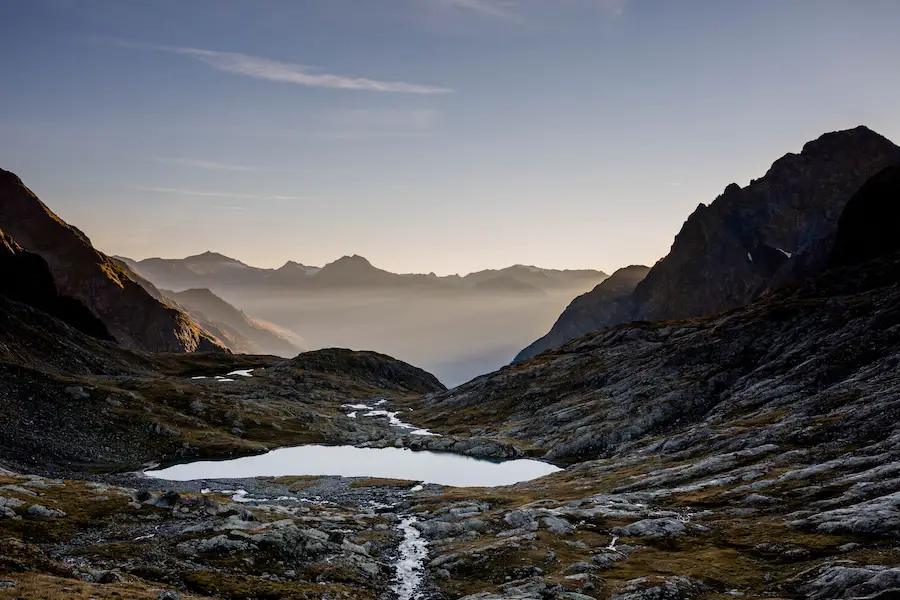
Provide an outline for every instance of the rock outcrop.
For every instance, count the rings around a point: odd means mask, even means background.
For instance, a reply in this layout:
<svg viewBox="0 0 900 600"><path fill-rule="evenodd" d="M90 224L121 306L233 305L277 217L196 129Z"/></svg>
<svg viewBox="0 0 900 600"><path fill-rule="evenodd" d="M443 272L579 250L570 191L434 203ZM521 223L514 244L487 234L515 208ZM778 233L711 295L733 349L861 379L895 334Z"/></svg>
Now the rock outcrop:
<svg viewBox="0 0 900 600"><path fill-rule="evenodd" d="M733 183L709 206L701 204L688 219L675 239L669 254L655 265L625 302L628 306L610 312L604 297L593 307L598 317L587 324L595 329L637 320L653 321L690 318L719 313L745 305L764 294L822 272L827 265L839 218L853 195L872 177L887 167L900 161L900 147L864 126L850 130L828 133L806 144L799 154L790 153L775 162L766 174L743 188ZM559 345L561 338L572 339L591 330L577 327L578 316L564 314L554 328L558 332L567 331L567 335L555 335L552 341ZM536 353L530 348L520 354L521 359ZM578 315L591 309L582 305ZM542 342L535 349L548 347Z"/></svg>
<svg viewBox="0 0 900 600"><path fill-rule="evenodd" d="M80 302L103 324L110 335L120 344L128 348L167 352L226 351L221 344L189 319L184 313L153 298L135 281L130 272L93 247L85 235L59 218L28 189L16 175L0 169L0 227L25 249L41 257L46 262L58 292Z"/></svg>

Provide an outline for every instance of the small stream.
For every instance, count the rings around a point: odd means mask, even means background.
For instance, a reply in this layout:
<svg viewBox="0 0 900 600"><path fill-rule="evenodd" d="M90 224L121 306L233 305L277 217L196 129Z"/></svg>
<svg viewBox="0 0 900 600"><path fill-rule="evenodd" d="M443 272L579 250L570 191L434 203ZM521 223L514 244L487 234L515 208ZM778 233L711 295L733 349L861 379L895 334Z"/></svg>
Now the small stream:
<svg viewBox="0 0 900 600"><path fill-rule="evenodd" d="M404 517L397 528L403 533L404 538L399 547L399 555L396 566L395 582L391 589L396 594L397 600L417 600L421 597L418 593L424 578L424 563L428 553L427 547L428 543L423 537L421 533L414 525L417 521L417 517Z"/></svg>

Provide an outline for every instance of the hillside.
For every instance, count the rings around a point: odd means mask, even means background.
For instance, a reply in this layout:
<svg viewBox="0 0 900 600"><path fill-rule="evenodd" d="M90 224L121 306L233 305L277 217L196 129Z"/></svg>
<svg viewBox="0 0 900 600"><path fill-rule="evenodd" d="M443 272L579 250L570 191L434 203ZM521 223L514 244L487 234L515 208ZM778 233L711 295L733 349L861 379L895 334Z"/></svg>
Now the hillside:
<svg viewBox="0 0 900 600"><path fill-rule="evenodd" d="M150 296L135 280L130 273L94 247L82 232L64 222L36 197L15 174L0 170L0 227L23 248L41 257L49 267L55 285L60 293L78 301L100 320L114 339L124 347L167 352L225 351L220 344L182 312Z"/></svg>
<svg viewBox="0 0 900 600"><path fill-rule="evenodd" d="M186 312L199 324L214 335L233 352L245 354L265 354L286 357L293 357L304 350L305 343L300 336L259 319L247 315L206 289L190 289L182 292L161 291L166 299Z"/></svg>

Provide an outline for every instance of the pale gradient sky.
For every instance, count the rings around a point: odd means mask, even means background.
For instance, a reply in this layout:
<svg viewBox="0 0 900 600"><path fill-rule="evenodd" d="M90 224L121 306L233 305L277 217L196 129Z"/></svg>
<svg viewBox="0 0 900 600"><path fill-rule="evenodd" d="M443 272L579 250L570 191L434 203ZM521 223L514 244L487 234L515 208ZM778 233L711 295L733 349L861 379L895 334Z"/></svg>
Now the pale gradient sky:
<svg viewBox="0 0 900 600"><path fill-rule="evenodd" d="M666 253L675 234L699 202L709 203L732 181L744 185L780 156L824 132L863 124L900 141L899 2L891 0L191 0L8 0L0 4L0 167L16 172L58 214L87 233L98 247L112 255L180 257L212 249L260 266L279 266L289 259L318 265L355 252L392 271L452 273L524 263L548 267L613 269L632 263L651 264Z"/></svg>

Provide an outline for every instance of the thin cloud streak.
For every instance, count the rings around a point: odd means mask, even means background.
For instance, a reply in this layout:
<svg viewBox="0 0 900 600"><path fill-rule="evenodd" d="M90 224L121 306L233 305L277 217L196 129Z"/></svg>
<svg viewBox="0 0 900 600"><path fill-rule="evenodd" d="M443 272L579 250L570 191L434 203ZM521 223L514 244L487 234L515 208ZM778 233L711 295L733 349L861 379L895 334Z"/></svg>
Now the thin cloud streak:
<svg viewBox="0 0 900 600"><path fill-rule="evenodd" d="M308 196L265 195L258 195L229 192L211 191L205 191L177 188L149 186L140 186L135 189L142 191L163 194L203 197L230 198L254 200L315 200L315 198Z"/></svg>
<svg viewBox="0 0 900 600"><path fill-rule="evenodd" d="M188 158L173 158L163 157L156 160L166 163L189 167L212 170L251 172L259 170L253 167L238 165L234 165L205 160Z"/></svg>
<svg viewBox="0 0 900 600"><path fill-rule="evenodd" d="M388 81L318 72L311 67L295 63L286 62L235 52L227 52L182 46L168 46L119 41L119 44L127 47L166 52L189 57L220 71L273 82L299 85L309 87L357 91L429 95L454 93L452 89L436 86L398 81Z"/></svg>
<svg viewBox="0 0 900 600"><path fill-rule="evenodd" d="M552 4L546 0L426 0L432 3L437 3L446 8L463 10L478 14L485 17L507 21L523 25L528 21L525 15L529 8L535 8L541 5L547 6ZM617 17L622 14L630 0L553 0L557 7L577 5L583 7L599 9Z"/></svg>
<svg viewBox="0 0 900 600"><path fill-rule="evenodd" d="M452 7L465 10L469 10L489 17L518 22L522 22L522 17L515 12L515 4L507 1L501 2L497 0L450 0L449 3Z"/></svg>

